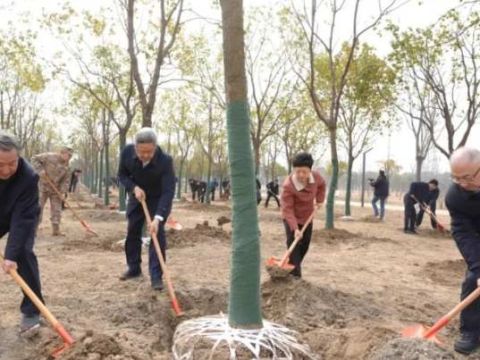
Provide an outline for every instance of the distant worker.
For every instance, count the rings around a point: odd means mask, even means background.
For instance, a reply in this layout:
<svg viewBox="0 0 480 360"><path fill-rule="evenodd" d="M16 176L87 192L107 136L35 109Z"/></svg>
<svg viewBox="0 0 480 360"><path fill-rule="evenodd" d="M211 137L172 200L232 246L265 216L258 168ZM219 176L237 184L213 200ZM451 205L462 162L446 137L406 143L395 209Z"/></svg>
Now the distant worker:
<svg viewBox="0 0 480 360"><path fill-rule="evenodd" d="M385 174L384 170L380 170L378 176L376 180L372 179L369 179L370 186L374 187L374 196L372 200L372 205L375 217L383 221L385 216L385 204L387 199L389 195L389 182L387 177ZM378 209L377 202L380 202L380 210Z"/></svg>
<svg viewBox="0 0 480 360"><path fill-rule="evenodd" d="M68 165L73 153L72 149L68 147L64 147L57 153L52 152L39 154L32 157L32 163L33 166L40 176L39 188L40 192L40 210L41 208L40 222L41 222L45 205L48 200L50 200L50 206L52 230L52 236L61 236L60 228L62 209L62 203L63 199L57 192L61 194L67 194L69 187L69 182L70 178Z"/></svg>
<svg viewBox="0 0 480 360"><path fill-rule="evenodd" d="M270 198L274 198L277 204L278 208L280 208L280 202L278 198L279 192L279 185L277 177L266 185L267 191L267 198L265 203L265 207L268 208L268 203L269 205Z"/></svg>
<svg viewBox="0 0 480 360"><path fill-rule="evenodd" d="M415 229L416 221L417 214L416 213L415 205L418 204L420 205L425 203L429 203L434 193L438 188L438 181L435 179L431 179L428 183L424 182L412 182L409 190L404 196L404 232L407 234L417 234Z"/></svg>

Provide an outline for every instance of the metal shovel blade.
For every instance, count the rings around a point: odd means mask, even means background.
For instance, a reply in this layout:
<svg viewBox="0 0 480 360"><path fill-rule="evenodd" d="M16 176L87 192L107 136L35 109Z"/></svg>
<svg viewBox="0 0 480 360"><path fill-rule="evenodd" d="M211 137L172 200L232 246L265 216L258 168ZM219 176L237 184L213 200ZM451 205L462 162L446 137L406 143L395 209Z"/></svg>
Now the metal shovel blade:
<svg viewBox="0 0 480 360"><path fill-rule="evenodd" d="M427 333L430 329L430 328L420 324L418 324L405 328L402 332L402 336L408 338L417 338L426 340L431 341L441 346L443 345L442 341L440 341L436 335L434 335L427 337Z"/></svg>

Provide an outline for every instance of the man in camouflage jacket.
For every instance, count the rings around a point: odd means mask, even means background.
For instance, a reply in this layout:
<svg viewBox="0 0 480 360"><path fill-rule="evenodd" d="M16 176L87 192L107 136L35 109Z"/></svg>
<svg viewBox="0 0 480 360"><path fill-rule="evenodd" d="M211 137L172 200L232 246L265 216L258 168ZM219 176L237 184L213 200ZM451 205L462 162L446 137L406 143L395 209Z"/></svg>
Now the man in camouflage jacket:
<svg viewBox="0 0 480 360"><path fill-rule="evenodd" d="M40 196L40 204L41 210L40 223L43 216L43 210L47 200L50 200L52 231L53 236L61 236L60 228L62 205L62 199L52 187L49 181L50 179L60 194L68 193L69 183L69 162L73 153L72 149L65 147L58 153L44 153L36 155L32 158L32 165L40 176L39 186Z"/></svg>

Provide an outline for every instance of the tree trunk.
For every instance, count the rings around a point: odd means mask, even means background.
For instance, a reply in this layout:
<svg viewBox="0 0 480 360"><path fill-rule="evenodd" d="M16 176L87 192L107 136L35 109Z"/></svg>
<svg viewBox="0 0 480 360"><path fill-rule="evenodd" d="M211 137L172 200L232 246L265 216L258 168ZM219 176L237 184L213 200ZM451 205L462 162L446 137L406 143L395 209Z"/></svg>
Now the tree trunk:
<svg viewBox="0 0 480 360"><path fill-rule="evenodd" d="M421 181L422 173L422 169L423 163L425 159L425 158L421 156L417 156L416 159L416 181Z"/></svg>
<svg viewBox="0 0 480 360"><path fill-rule="evenodd" d="M125 211L126 209L126 192L124 187L120 184L119 185L119 211ZM119 133L119 159L120 157L122 152L126 145L127 129L122 129Z"/></svg>
<svg viewBox="0 0 480 360"><path fill-rule="evenodd" d="M103 162L104 150L105 148L103 147L99 155L99 170L97 182L98 190L98 197L101 198L103 197L103 186L104 170L103 166L104 166Z"/></svg>
<svg viewBox="0 0 480 360"><path fill-rule="evenodd" d="M182 189L182 179L184 166L185 160L183 157L180 162L180 164L178 172L177 192L177 196L176 194L177 199L180 199L181 197Z"/></svg>
<svg viewBox="0 0 480 360"><path fill-rule="evenodd" d="M331 155L332 175L330 181L327 198L326 209L326 221L325 225L326 229L334 229L334 215L335 195L338 183L339 167L336 138L336 128L334 128L329 130L330 139Z"/></svg>
<svg viewBox="0 0 480 360"><path fill-rule="evenodd" d="M348 162L347 175L346 184L345 205L345 216L351 216L351 203L352 181L352 175L354 159L352 154L350 153L348 156Z"/></svg>
<svg viewBox="0 0 480 360"><path fill-rule="evenodd" d="M247 99L247 85L245 71L245 61L243 15L243 0L221 0L222 14L223 43L225 83L227 106L227 123L228 147L231 181L233 210L232 229L232 249L229 303L229 325L238 328L262 328L261 300L260 291L260 252L258 218L256 199L255 171L250 136L250 128L249 107Z"/></svg>

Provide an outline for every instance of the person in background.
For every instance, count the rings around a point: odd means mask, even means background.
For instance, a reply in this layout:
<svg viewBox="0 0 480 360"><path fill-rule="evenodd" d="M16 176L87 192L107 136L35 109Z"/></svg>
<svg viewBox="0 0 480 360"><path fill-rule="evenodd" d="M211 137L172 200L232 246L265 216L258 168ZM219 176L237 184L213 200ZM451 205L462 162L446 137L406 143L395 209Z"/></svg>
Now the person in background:
<svg viewBox="0 0 480 360"><path fill-rule="evenodd" d="M436 182L436 189L435 189L431 191L431 195L428 202L424 204L428 207L433 214L434 216L436 213L436 203L439 197L440 191L438 187L438 182ZM424 206L421 206L416 218L416 227L419 227L421 225L425 211ZM433 229L437 229L437 224L433 216L430 220L431 226Z"/></svg>
<svg viewBox="0 0 480 360"><path fill-rule="evenodd" d="M385 216L385 202L389 195L389 182L387 177L385 174L384 170L380 170L378 176L376 180L372 179L369 179L370 186L374 187L374 196L372 200L372 207L374 212L374 216L379 219L383 221ZM380 202L380 210L378 209L377 202Z"/></svg>
<svg viewBox="0 0 480 360"><path fill-rule="evenodd" d="M256 179L256 190L257 206L261 203L262 199L261 192L261 183L257 177Z"/></svg>
<svg viewBox="0 0 480 360"><path fill-rule="evenodd" d="M433 195L438 188L438 181L435 179L431 179L428 183L424 182L411 182L409 190L404 196L404 232L407 234L417 234L415 229L416 221L417 216L415 206L418 203L429 203Z"/></svg>
<svg viewBox="0 0 480 360"><path fill-rule="evenodd" d="M62 213L62 203L64 199L57 193L64 194L68 193L70 176L69 173L69 162L73 154L73 150L68 147L63 147L58 153L54 152L39 154L32 157L32 164L34 168L40 176L39 186L40 194L40 210L41 208L40 223L42 220L43 212L46 202L50 199L50 207L52 230L52 236L61 236L60 226Z"/></svg>
<svg viewBox="0 0 480 360"><path fill-rule="evenodd" d="M279 188L278 177L270 182L266 185L267 191L267 198L265 203L265 207L268 208L269 201L272 196L275 200L277 204L278 208L280 208L280 203L278 198L279 192Z"/></svg>
<svg viewBox="0 0 480 360"><path fill-rule="evenodd" d="M286 235L286 243L287 249L291 245L314 210L314 205L318 208L322 205L325 199L326 182L318 172L311 170L314 162L310 153L298 153L293 160L293 171L283 183L283 190L281 196L281 209ZM290 274L298 278L302 276L301 264L308 251L311 239L313 227L313 220L307 227L300 241L293 251L290 257L290 261L295 267Z"/></svg>

